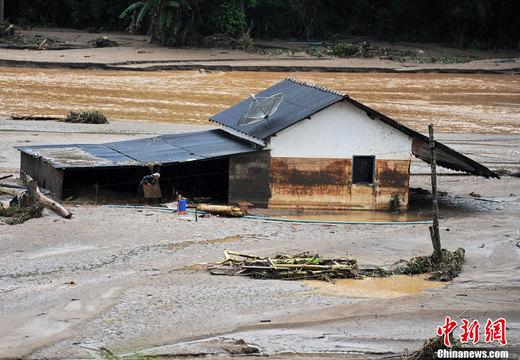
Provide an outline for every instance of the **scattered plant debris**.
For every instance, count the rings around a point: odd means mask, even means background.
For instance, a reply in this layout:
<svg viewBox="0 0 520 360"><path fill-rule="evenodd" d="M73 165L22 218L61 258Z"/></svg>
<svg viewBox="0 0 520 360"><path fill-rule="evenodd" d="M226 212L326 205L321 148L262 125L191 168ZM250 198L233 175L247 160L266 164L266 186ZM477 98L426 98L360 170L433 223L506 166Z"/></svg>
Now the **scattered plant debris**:
<svg viewBox="0 0 520 360"><path fill-rule="evenodd" d="M8 208L0 207L0 217L6 218L5 223L9 225L14 225L21 224L28 220L41 217L43 212L43 205L34 204L26 206L21 204L17 204L9 207Z"/></svg>
<svg viewBox="0 0 520 360"><path fill-rule="evenodd" d="M14 114L10 116L11 121L12 120L20 120L41 121L59 121L63 120L63 117L58 116L44 115L20 115Z"/></svg>
<svg viewBox="0 0 520 360"><path fill-rule="evenodd" d="M443 341L443 337L437 336L425 341L424 345L418 350L408 355L403 356L403 359L408 360L426 360L437 359L437 351L440 349L448 349L445 345ZM460 343L456 340L452 334L450 334L450 342L452 345L449 349L454 350L460 350Z"/></svg>
<svg viewBox="0 0 520 360"><path fill-rule="evenodd" d="M224 252L225 259L221 262L211 265L207 269L212 275L240 275L263 279L273 279L296 280L311 279L329 281L335 279L373 277L386 277L394 275L410 275L430 273L428 280L437 281L450 281L458 275L465 260L464 249L460 248L454 252L444 249L440 258L436 259L431 256L425 256L415 257L407 261L402 261L388 271L380 267L370 268L359 268L356 259L342 259L320 258L318 254L303 253L292 256L286 255L277 255L273 257L263 257L243 254L226 250Z"/></svg>
<svg viewBox="0 0 520 360"><path fill-rule="evenodd" d="M72 111L62 120L65 122L77 123L94 124L104 124L108 123L108 119L100 112L96 110L87 110L89 111L76 112Z"/></svg>
<svg viewBox="0 0 520 360"><path fill-rule="evenodd" d="M500 175L516 177L520 177L520 172L519 170L515 171L513 171L506 169L498 169L494 172Z"/></svg>
<svg viewBox="0 0 520 360"><path fill-rule="evenodd" d="M78 45L67 43L69 42L63 42L58 39L38 34L21 34L15 33L15 27L7 22L0 23L0 48L15 49L42 50L52 50L75 49L83 47Z"/></svg>
<svg viewBox="0 0 520 360"><path fill-rule="evenodd" d="M236 252L224 250L225 260L216 265L209 268L210 273L214 275L240 275L263 279L278 279L293 280L312 279L329 281L330 279L343 278L354 278L358 277L358 270L357 261L353 259L332 259L320 258L317 254L303 253L292 256L284 255L278 255L272 258L241 254Z"/></svg>
<svg viewBox="0 0 520 360"><path fill-rule="evenodd" d="M89 46L95 48L114 47L116 47L120 45L115 41L110 39L106 36L105 36L94 39L88 42Z"/></svg>
<svg viewBox="0 0 520 360"><path fill-rule="evenodd" d="M402 261L394 269L389 271L392 274L410 274L408 275L427 273L432 273L428 280L439 281L449 281L458 276L465 261L465 251L462 247L453 252L442 248L442 256L436 260L433 256L423 256L415 257L407 261Z"/></svg>
<svg viewBox="0 0 520 360"><path fill-rule="evenodd" d="M10 23L7 21L4 21L0 22L0 39L9 38L13 37L14 35L15 30L14 25Z"/></svg>
<svg viewBox="0 0 520 360"><path fill-rule="evenodd" d="M454 55L438 57L433 56L426 53L422 50L414 50L378 47L373 47L368 43L364 42L360 43L351 43L342 41L334 43L315 46L309 46L304 50L310 55L316 57L322 57L326 56L348 58L374 58L399 62L433 63L450 64L470 62L478 58L468 56L458 55Z"/></svg>
<svg viewBox="0 0 520 360"><path fill-rule="evenodd" d="M203 45L207 47L214 48L236 49L249 51L253 48L253 41L251 37L249 31L237 38L230 36L226 34L215 34L208 36L204 39Z"/></svg>

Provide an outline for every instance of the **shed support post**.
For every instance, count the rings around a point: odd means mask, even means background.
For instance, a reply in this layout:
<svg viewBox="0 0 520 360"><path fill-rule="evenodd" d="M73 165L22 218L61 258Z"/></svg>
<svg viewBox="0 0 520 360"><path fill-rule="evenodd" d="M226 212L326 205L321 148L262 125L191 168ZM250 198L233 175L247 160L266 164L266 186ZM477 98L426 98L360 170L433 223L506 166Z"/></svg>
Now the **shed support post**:
<svg viewBox="0 0 520 360"><path fill-rule="evenodd" d="M429 123L428 127L429 131L429 142L431 165L431 180L432 192L431 190L432 198L433 224L429 227L432 242L434 250L433 255L433 259L438 259L442 256L440 236L439 232L438 213L437 181L436 162L436 154L434 136L433 125Z"/></svg>

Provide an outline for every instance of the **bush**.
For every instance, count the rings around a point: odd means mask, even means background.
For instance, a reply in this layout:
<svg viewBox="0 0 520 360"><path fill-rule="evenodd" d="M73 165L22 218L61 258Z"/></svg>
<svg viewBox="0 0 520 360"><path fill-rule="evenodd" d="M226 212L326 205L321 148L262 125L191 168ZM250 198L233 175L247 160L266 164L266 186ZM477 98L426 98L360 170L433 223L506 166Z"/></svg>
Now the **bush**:
<svg viewBox="0 0 520 360"><path fill-rule="evenodd" d="M77 123L96 124L104 124L108 123L108 119L100 112L95 110L85 111L79 113L71 111L63 120L65 122Z"/></svg>
<svg viewBox="0 0 520 360"><path fill-rule="evenodd" d="M226 34L232 37L239 38L245 31L247 22L246 21L246 15L243 8L240 3L240 1L234 0L225 0L214 10L213 16L217 30L218 31Z"/></svg>
<svg viewBox="0 0 520 360"><path fill-rule="evenodd" d="M361 55L363 54L363 50L361 46L349 43L344 42L340 42L333 45L331 49L331 53L333 56L342 57L352 57L356 56Z"/></svg>

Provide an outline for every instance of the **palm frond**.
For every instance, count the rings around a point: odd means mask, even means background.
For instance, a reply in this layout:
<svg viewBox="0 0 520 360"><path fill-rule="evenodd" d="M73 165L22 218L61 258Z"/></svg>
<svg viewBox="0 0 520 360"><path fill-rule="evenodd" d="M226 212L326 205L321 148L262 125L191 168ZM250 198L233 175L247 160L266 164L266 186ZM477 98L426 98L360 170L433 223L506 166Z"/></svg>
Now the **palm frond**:
<svg viewBox="0 0 520 360"><path fill-rule="evenodd" d="M137 1L126 8L119 16L120 19L122 19L130 15L131 14L137 9L142 6L143 6L146 1Z"/></svg>
<svg viewBox="0 0 520 360"><path fill-rule="evenodd" d="M141 10L136 20L136 23L139 24L148 13L149 12L156 1L154 0L150 0L146 1Z"/></svg>

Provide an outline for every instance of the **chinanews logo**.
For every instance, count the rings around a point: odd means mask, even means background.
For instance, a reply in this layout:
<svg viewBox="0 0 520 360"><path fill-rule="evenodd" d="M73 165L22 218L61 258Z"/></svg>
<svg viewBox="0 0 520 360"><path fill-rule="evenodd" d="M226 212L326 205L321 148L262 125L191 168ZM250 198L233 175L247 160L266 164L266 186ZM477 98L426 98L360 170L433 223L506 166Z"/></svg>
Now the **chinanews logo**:
<svg viewBox="0 0 520 360"><path fill-rule="evenodd" d="M478 320L470 320L463 318L458 322L446 315L443 325L438 326L436 332L438 336L442 337L443 344L446 348L440 349L436 352L437 358L441 359L509 359L509 351L503 348L507 345L507 321L503 318L499 318L494 320L488 318L483 327ZM454 332L457 328L461 328L456 344L452 344ZM486 347L461 347L460 345L468 344L474 346L480 343L486 345Z"/></svg>

